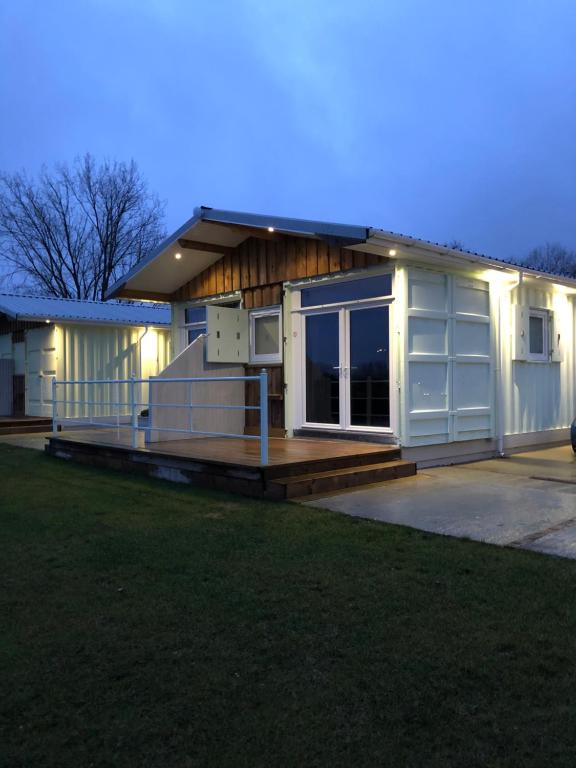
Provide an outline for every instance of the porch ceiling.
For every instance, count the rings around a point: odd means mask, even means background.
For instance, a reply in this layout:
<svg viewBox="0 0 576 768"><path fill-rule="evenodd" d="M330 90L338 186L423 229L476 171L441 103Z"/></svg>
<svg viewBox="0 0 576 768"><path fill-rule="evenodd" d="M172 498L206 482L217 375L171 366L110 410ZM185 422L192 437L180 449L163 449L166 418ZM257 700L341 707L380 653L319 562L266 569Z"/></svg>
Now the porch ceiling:
<svg viewBox="0 0 576 768"><path fill-rule="evenodd" d="M223 257L226 251L239 245L248 236L237 229L232 229L226 226L202 221L194 221L191 225L180 230L163 243L156 256L132 275L128 274L123 280L123 286L113 286L114 295L127 295L129 291L143 295L150 293L170 295L181 286ZM198 248L182 247L180 240L211 246L221 247L222 251L205 250ZM177 253L181 254L181 259L176 258Z"/></svg>

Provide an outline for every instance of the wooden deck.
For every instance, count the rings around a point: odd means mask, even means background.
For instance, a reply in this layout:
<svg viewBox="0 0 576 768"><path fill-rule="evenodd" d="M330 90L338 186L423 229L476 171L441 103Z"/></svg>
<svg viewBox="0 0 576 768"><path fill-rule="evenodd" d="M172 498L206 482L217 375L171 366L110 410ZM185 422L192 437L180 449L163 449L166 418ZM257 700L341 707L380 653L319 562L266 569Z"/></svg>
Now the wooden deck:
<svg viewBox="0 0 576 768"><path fill-rule="evenodd" d="M271 438L269 444L269 462L264 467L260 461L260 441L241 438L221 438L199 437L145 444L141 434L138 448L132 448L130 430L91 429L87 430L73 430L48 438L47 452L58 457L104 467L147 474L156 477L242 493L246 495L281 499L335 491L364 484L416 474L413 462L402 461L399 447L352 441L302 438Z"/></svg>

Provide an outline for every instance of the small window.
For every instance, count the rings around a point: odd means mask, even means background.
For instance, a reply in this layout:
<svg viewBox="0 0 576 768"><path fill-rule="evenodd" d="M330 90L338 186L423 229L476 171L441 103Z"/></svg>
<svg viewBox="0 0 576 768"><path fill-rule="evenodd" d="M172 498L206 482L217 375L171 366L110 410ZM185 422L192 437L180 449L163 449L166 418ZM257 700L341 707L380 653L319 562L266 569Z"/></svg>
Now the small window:
<svg viewBox="0 0 576 768"><path fill-rule="evenodd" d="M250 360L254 363L282 363L282 328L280 307L266 309L250 312Z"/></svg>
<svg viewBox="0 0 576 768"><path fill-rule="evenodd" d="M207 333L207 322L206 305L192 306L184 309L184 328L186 343L188 346L190 344L201 335ZM240 306L240 301L223 302L220 306L235 308Z"/></svg>
<svg viewBox="0 0 576 768"><path fill-rule="evenodd" d="M190 344L201 335L206 333L206 307L204 306L197 307L185 308L184 317L185 322L184 327L186 335L186 343Z"/></svg>
<svg viewBox="0 0 576 768"><path fill-rule="evenodd" d="M548 313L544 311L531 310L529 314L529 359L536 361L548 361Z"/></svg>
<svg viewBox="0 0 576 768"><path fill-rule="evenodd" d="M185 324L187 325L195 323L206 322L206 306L201 306L199 307L194 307L185 309Z"/></svg>

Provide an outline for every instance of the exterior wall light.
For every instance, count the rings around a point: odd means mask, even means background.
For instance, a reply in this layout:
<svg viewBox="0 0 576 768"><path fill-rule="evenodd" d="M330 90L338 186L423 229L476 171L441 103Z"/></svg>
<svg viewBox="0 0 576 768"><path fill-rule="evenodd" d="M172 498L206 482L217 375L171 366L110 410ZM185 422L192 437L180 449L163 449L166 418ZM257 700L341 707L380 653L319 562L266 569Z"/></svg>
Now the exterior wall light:
<svg viewBox="0 0 576 768"><path fill-rule="evenodd" d="M176 260L180 260L182 258L182 254L179 252L178 252L174 254L174 257Z"/></svg>
<svg viewBox="0 0 576 768"><path fill-rule="evenodd" d="M390 249L389 252L389 256L394 257L397 255L397 250L395 249Z"/></svg>
<svg viewBox="0 0 576 768"><path fill-rule="evenodd" d="M268 228L267 226L267 231L271 233L273 233L275 231L274 227L270 226Z"/></svg>

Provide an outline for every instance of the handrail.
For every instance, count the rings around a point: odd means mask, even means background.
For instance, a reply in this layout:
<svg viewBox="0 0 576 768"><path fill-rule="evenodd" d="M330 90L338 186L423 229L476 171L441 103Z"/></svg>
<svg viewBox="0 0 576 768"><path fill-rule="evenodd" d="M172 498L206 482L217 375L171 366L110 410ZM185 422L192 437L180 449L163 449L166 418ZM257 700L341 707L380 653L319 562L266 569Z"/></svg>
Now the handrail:
<svg viewBox="0 0 576 768"><path fill-rule="evenodd" d="M207 382L214 381L218 382L225 381L259 381L262 374L255 376L234 376L220 377L216 376L210 377L188 377L168 378L153 376L147 378L143 378L109 379L73 380L57 380L56 384L69 385L106 384L120 384L143 383L148 383L152 381L181 383L192 382Z"/></svg>
<svg viewBox="0 0 576 768"><path fill-rule="evenodd" d="M269 460L268 391L268 374L266 369L262 369L258 375L242 376L175 377L167 378L157 376L146 378L102 379L59 380L53 377L52 382L52 426L54 435L58 434L58 426L64 423L85 424L87 419L91 426L107 427L132 430L132 448L138 448L138 433L166 432L228 438L254 439L260 441L260 460L262 465L267 465ZM173 403L152 403L149 398L147 403L136 397L136 386L163 383L240 382L259 382L260 405L240 405L224 403L195 403L191 402ZM191 415L194 409L218 409L228 411L260 411L260 435L244 435L213 431L196 430L192 428L192 415L188 420L188 428L143 425L139 423L138 407L155 408L185 408ZM76 385L85 387L92 385L106 385L117 388L115 399L113 388L108 400L97 400L92 391L92 398L80 399L67 399L64 392L64 398L59 400L56 388ZM84 406L88 408L88 416L84 417L59 416L58 405L69 406ZM120 385L129 385L128 398L120 398ZM109 413L98 416L93 409L107 409ZM120 414L120 408L129 408L129 413ZM115 422L111 422L103 420L111 417Z"/></svg>

